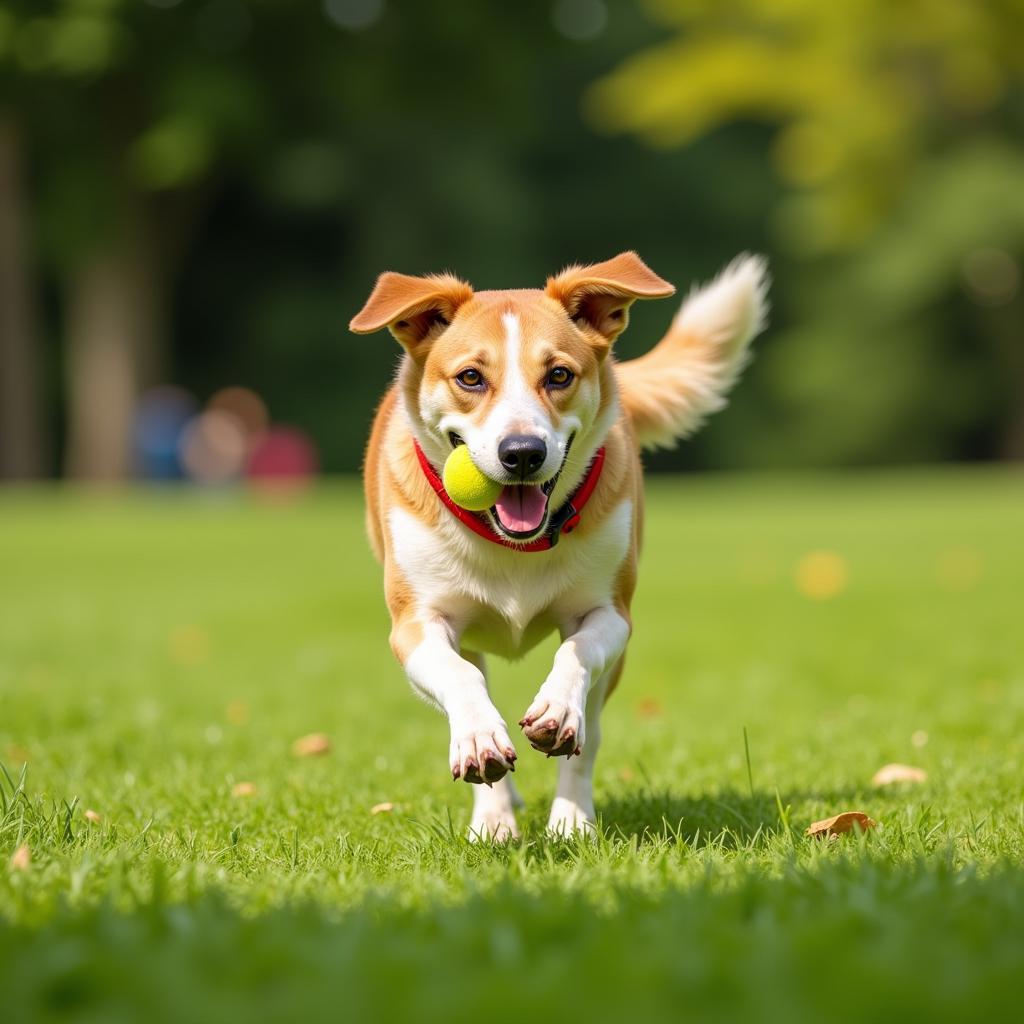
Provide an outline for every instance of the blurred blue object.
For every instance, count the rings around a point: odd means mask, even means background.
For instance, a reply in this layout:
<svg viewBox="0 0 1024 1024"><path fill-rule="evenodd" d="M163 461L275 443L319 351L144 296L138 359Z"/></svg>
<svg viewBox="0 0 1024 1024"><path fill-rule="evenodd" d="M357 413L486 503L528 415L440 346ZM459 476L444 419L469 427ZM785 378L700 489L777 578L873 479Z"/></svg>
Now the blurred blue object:
<svg viewBox="0 0 1024 1024"><path fill-rule="evenodd" d="M185 427L198 411L198 403L193 395L181 388L164 385L150 389L143 394L138 404L135 421L134 438L138 473L142 478L169 480L182 478L184 474L179 455L179 443Z"/></svg>

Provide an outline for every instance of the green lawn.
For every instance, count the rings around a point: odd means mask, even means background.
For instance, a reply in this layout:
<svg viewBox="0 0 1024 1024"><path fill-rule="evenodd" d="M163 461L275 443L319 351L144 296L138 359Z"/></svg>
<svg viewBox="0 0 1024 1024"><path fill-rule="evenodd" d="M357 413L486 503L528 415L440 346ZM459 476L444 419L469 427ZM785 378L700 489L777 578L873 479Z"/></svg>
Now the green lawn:
<svg viewBox="0 0 1024 1024"><path fill-rule="evenodd" d="M1024 474L962 470L791 477L716 477L652 481L634 636L622 685L609 704L596 785L603 832L597 843L554 841L543 835L554 766L519 742L524 842L507 848L466 843L470 792L449 778L444 720L413 698L389 652L379 570L365 548L358 486L337 483L295 502L169 490L110 495L48 490L0 492L0 757L9 772L0 815L0 1020L112 1021L573 1019L978 1020L1018 1013L1024 954ZM510 724L519 718L544 675L551 643L519 665L495 665L497 702ZM880 827L829 843L802 835L809 822L847 809L867 810ZM892 760L927 770L925 784L877 791L871 775ZM321 758L295 758L292 741L314 731L328 734L333 749ZM22 843L31 851L27 871L8 866ZM253 783L254 795L232 796L237 782Z"/></svg>

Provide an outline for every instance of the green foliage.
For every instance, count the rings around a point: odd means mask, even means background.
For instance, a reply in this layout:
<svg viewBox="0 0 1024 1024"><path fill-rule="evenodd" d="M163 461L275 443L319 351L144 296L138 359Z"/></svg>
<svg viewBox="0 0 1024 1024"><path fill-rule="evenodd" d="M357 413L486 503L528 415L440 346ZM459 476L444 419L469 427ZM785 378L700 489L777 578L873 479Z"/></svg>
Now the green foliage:
<svg viewBox="0 0 1024 1024"><path fill-rule="evenodd" d="M1024 704L1017 638L1022 482L1017 473L964 472L657 481L651 488L634 637L624 680L607 707L596 794L604 832L596 845L555 842L542 835L554 765L522 748L516 780L527 802L523 844L498 848L464 841L470 793L447 777L444 720L412 697L389 653L379 570L365 549L359 490L352 482L285 504L234 495L33 493L3 494L0 753L12 776L0 781L0 985L8 1017L279 1019L293 1015L447 1019L487 1003L518 1014L571 983L578 1012L626 1011L654 1020L684 1007L696 1017L820 1020L887 1019L961 1019L1006 1003L1017 992L1024 910L1021 768ZM537 689L552 652L550 645L517 665L492 665L498 705L512 721ZM827 600L812 600L796 586L796 568L812 550L831 550L846 562L845 584ZM857 807L881 822L872 834L822 844L802 835L810 820ZM873 790L871 773L893 759L927 768L929 780L916 788ZM293 759L291 740L316 729L332 736L332 752L319 759ZM28 871L10 871L7 859L22 842L33 852ZM231 796L239 780L255 784L254 796ZM369 813L382 800L396 803L393 813Z"/></svg>
<svg viewBox="0 0 1024 1024"><path fill-rule="evenodd" d="M777 169L784 179L810 193L788 204L782 215L791 219L792 244L808 254L849 247L868 236L906 192L907 182L937 145L990 129L1007 94L1019 90L1024 63L1024 19L1019 5L922 0L898 6L882 0L863 0L853 8L804 0L782 3L746 0L724 5L706 0L647 0L652 16L677 30L673 38L630 59L595 87L589 99L593 119L602 127L635 131L657 145L682 145L730 120L754 116L780 126L772 148Z"/></svg>
<svg viewBox="0 0 1024 1024"><path fill-rule="evenodd" d="M0 10L0 82L21 125L32 170L33 242L55 369L63 365L65 280L99 247L140 222L158 251L168 351L147 360L204 398L226 383L256 385L277 419L296 422L314 435L328 470L357 468L374 404L393 369L397 350L386 337L350 340L343 327L381 270L455 270L480 287L531 286L562 265L632 248L683 289L744 249L767 251L775 274L772 326L730 409L693 443L652 459L653 467L836 464L1015 455L1024 450L1024 377L1018 324L1023 321L1024 212L1020 203L1024 30L1019 3L864 0L855 5L667 0L607 5L607 26L590 40L562 35L548 0L501 6L391 0L366 24L331 15L345 8L296 0L15 0ZM661 336L672 310L665 303L638 310L619 348L624 357L641 352Z"/></svg>
<svg viewBox="0 0 1024 1024"><path fill-rule="evenodd" d="M779 297L793 319L764 358L769 364L759 384L773 400L750 425L752 460L767 463L900 461L969 454L963 441L996 405L1006 435L1002 453L1020 455L1019 426L1024 408L1024 384L1017 324L1024 313L1020 284L1024 239L1024 212L1019 185L1024 159L1020 141L1024 27L1021 5L925 1L904 5L868 0L853 7L802 0L780 4L750 0L724 5L696 0L648 0L651 15L674 31L671 38L628 59L591 89L586 102L593 123L604 130L627 130L660 147L685 145L731 121L753 117L775 127L770 151L778 175L789 188L771 211L776 245L795 264L779 267ZM769 411L778 442L772 452L765 445ZM990 314L993 305L1006 308L998 324Z"/></svg>

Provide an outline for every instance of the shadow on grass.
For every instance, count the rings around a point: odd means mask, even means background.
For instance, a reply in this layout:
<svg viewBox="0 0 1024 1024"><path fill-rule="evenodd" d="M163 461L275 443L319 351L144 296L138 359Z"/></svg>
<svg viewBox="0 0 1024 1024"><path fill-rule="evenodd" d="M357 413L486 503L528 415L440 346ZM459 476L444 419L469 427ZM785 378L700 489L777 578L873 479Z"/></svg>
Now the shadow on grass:
<svg viewBox="0 0 1024 1024"><path fill-rule="evenodd" d="M795 804L811 800L837 806L854 795L853 789L825 792L798 791L778 795L764 791L746 792L734 789L723 790L707 795L682 795L666 790L641 789L603 799L598 808L603 826L608 833L639 837L640 842L683 841L694 847L714 845L726 848L744 847L757 839L767 839L787 833L786 820L795 829L789 809Z"/></svg>

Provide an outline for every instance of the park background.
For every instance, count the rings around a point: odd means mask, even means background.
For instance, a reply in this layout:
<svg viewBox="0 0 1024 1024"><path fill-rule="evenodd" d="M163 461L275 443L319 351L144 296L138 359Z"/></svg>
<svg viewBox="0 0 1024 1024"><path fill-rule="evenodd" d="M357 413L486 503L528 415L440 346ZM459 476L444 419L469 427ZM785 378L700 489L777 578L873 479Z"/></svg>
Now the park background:
<svg viewBox="0 0 1024 1024"><path fill-rule="evenodd" d="M1018 1005L1024 944L1024 682L1020 619L1024 555L1024 289L1024 7L1019 0L520 0L0 0L0 573L0 1016L5 1021L302 1021L513 1018L889 1021L1003 1019ZM544 832L555 773L518 738L521 843L470 843L468 786L450 781L444 718L413 698L389 649L380 570L366 546L358 468L371 416L401 351L388 335L353 337L345 328L381 270L459 272L478 288L539 285L559 267L632 248L684 293L743 250L766 253L774 276L771 322L729 407L680 448L648 457L645 539L627 669L604 719L596 776L597 842L560 841ZM552 637L520 663L489 663L496 706L514 724L551 665ZM639 302L618 350L628 358L660 338L676 306ZM824 841L805 834L810 823L859 809L878 827ZM900 781L876 785L877 771L896 762Z"/></svg>
<svg viewBox="0 0 1024 1024"><path fill-rule="evenodd" d="M1024 255L1024 9L1019 3L922 0L907 4L668 0L534 0L513 4L453 3L448 0L138 0L6 0L0 19L0 476L104 479L188 474L214 483L244 475L252 459L267 472L357 471L373 407L394 369L399 348L387 337L352 337L345 329L381 270L458 272L479 288L535 286L568 262L601 260L630 247L683 291L744 249L768 254L774 276L772 324L729 411L691 444L648 460L653 469L833 466L1022 458L1024 454L1024 359L1021 260ZM660 337L673 310L669 302L638 306L618 353L637 355ZM280 425L272 452L255 453L268 421ZM249 389L216 398L213 418L196 419L225 386Z"/></svg>

